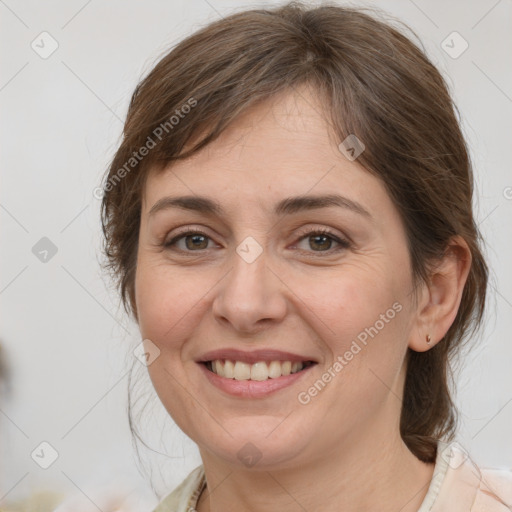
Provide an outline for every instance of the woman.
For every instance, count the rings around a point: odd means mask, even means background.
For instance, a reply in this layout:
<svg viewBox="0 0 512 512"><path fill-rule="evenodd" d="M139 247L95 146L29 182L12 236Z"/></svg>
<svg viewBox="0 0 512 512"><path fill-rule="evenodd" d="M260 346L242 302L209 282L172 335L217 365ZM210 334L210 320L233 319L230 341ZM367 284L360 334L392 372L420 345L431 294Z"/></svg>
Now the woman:
<svg viewBox="0 0 512 512"><path fill-rule="evenodd" d="M456 414L448 386L449 360L480 324L484 310L488 272L472 210L472 174L468 154L444 80L422 52L395 28L358 10L332 6L311 8L292 3L280 8L242 12L215 22L176 45L137 87L130 105L123 138L106 178L102 218L108 262L119 281L121 296L140 327L149 374L158 396L174 421L198 446L203 464L161 502L156 511L301 510L467 511L506 511L512 502L512 472L477 468L462 448L451 444L456 432Z"/></svg>

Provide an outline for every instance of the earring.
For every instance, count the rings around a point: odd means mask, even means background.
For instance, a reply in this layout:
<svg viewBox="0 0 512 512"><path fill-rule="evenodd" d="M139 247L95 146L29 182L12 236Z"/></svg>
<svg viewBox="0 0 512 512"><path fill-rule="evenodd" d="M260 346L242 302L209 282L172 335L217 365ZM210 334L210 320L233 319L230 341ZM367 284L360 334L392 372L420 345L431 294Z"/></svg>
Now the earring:
<svg viewBox="0 0 512 512"><path fill-rule="evenodd" d="M430 334L427 334L426 336L426 340L427 344L430 344L431 342L431 338Z"/></svg>

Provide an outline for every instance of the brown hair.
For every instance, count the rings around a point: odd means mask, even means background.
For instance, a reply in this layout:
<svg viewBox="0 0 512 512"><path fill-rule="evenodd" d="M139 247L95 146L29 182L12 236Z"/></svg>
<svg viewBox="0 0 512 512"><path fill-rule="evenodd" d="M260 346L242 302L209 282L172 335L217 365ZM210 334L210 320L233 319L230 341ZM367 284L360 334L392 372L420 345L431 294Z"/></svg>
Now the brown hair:
<svg viewBox="0 0 512 512"><path fill-rule="evenodd" d="M137 317L134 289L142 195L149 169L163 168L168 162L189 157L212 141L245 109L278 93L305 84L314 87L325 102L325 114L339 143L352 133L365 144L366 150L357 158L359 163L384 182L405 224L415 284L428 280L430 265L445 252L453 235L460 235L470 247L472 263L457 316L442 341L426 352L407 351L407 370L400 426L401 436L409 448L421 461L434 462L438 439L453 440L458 417L450 393L451 359L482 322L489 271L480 248L481 239L472 212L473 176L467 148L455 114L456 110L442 76L421 50L389 22L385 22L358 9L329 5L310 8L294 2L281 7L243 11L212 23L184 40L168 53L137 86L131 100L124 129L123 140L110 165L102 201L102 226L105 239L106 267L112 272L118 284L125 309Z"/></svg>

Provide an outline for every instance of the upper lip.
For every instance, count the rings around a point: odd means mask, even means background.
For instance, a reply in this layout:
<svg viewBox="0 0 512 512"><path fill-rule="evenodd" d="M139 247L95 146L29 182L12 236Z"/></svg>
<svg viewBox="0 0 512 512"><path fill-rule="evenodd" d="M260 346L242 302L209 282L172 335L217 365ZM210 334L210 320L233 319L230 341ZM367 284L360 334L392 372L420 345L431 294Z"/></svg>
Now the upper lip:
<svg viewBox="0 0 512 512"><path fill-rule="evenodd" d="M262 361L268 362L273 361L280 361L303 362L307 361L316 362L316 360L310 357L304 356L298 354L271 349L262 349L251 351L244 351L237 349L229 349L227 348L210 351L199 357L196 361L200 363L217 360L224 360L239 361L251 364Z"/></svg>

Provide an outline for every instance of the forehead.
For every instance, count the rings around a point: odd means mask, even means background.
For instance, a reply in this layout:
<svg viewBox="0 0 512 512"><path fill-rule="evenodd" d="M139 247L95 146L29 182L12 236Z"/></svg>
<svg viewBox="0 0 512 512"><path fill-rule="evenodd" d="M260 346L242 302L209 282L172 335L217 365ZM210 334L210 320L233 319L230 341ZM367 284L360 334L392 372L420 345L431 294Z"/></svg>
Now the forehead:
<svg viewBox="0 0 512 512"><path fill-rule="evenodd" d="M235 202L239 205L261 206L267 204L269 208L283 198L298 195L337 193L370 207L390 199L381 181L366 170L355 161L350 161L338 150L338 144L324 106L312 90L303 88L289 91L248 109L226 128L217 139L188 159L174 162L163 170L150 172L146 184L143 207L145 215L165 195L195 195L219 197L221 202Z"/></svg>

